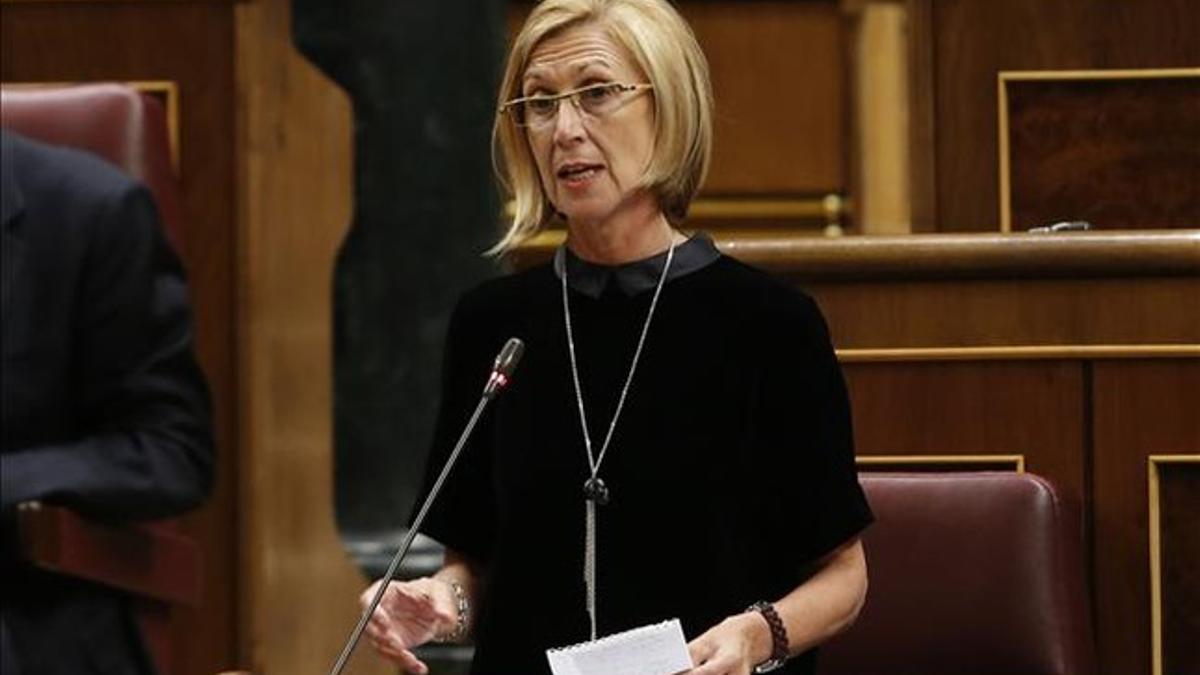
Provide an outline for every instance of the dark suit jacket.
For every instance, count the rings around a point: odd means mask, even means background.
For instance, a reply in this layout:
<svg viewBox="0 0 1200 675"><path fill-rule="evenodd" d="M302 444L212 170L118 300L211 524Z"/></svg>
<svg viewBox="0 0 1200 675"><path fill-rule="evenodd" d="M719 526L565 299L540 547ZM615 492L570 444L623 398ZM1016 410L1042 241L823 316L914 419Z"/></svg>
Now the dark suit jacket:
<svg viewBox="0 0 1200 675"><path fill-rule="evenodd" d="M147 519L177 514L197 505L207 495L213 475L209 393L192 351L193 336L183 269L164 237L149 192L115 168L90 155L40 144L6 132L0 135L3 261L0 462L0 494L7 523L17 503L33 499L68 506L86 515L121 520ZM19 665L21 675L149 672L148 662L122 595L109 589L33 570L16 560L9 540L3 550L3 675Z"/></svg>

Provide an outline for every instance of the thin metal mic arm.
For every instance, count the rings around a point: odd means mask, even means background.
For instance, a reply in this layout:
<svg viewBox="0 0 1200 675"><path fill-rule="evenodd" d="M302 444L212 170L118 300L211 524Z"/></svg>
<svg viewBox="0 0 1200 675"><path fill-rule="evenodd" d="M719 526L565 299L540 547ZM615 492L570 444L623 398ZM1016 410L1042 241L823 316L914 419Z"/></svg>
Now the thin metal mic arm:
<svg viewBox="0 0 1200 675"><path fill-rule="evenodd" d="M350 636L328 675L340 675L348 662L369 621L398 570L400 564L420 529L431 506L441 489L479 418L487 405L507 383L523 352L523 344L518 338L510 338L498 357L481 398L442 470L423 503L400 547L392 559L379 587Z"/></svg>

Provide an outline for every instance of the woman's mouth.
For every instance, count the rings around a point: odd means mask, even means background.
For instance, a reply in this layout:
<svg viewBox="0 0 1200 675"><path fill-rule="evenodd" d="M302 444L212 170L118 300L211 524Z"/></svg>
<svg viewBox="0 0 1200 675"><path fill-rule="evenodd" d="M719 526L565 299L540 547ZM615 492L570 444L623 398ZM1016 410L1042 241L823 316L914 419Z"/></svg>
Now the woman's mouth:
<svg viewBox="0 0 1200 675"><path fill-rule="evenodd" d="M596 177L603 169L602 165L594 164L571 164L559 168L557 172L557 177L569 187L575 188L584 186Z"/></svg>

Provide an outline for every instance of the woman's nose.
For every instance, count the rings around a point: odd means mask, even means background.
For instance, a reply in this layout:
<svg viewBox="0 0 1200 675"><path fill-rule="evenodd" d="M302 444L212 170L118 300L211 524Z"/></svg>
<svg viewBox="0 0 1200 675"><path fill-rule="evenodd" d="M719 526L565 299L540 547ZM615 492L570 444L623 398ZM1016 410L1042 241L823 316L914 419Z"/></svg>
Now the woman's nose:
<svg viewBox="0 0 1200 675"><path fill-rule="evenodd" d="M583 137L584 132L583 125L583 113L573 96L559 101L558 108L555 113L554 128L556 141L563 142Z"/></svg>

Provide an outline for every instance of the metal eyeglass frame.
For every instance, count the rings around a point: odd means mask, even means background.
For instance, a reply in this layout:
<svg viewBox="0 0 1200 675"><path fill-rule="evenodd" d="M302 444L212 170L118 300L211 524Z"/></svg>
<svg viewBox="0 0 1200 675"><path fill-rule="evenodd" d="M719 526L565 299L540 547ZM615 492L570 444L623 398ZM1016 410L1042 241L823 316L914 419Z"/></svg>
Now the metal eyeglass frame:
<svg viewBox="0 0 1200 675"><path fill-rule="evenodd" d="M592 91L611 89L619 93L626 93L653 89L655 85L648 83L628 83L607 82L589 85L557 94L551 95L537 95L515 98L501 105L499 112L503 114L509 114L513 121L518 127L527 128L534 128L545 127L557 118L560 104L563 99L570 99L576 110L591 117L595 118L596 114L586 109L580 96ZM548 115L542 123L530 124L512 112L518 107L532 101L554 103L553 112Z"/></svg>

